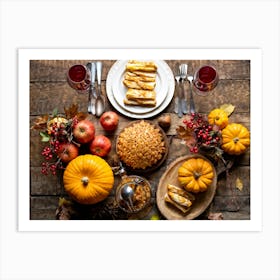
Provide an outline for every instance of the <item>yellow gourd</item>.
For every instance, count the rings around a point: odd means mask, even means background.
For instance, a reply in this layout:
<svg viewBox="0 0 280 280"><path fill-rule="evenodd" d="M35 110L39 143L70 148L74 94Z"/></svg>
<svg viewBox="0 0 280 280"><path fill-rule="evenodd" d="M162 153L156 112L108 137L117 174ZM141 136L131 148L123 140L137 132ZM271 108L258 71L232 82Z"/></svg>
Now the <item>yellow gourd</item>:
<svg viewBox="0 0 280 280"><path fill-rule="evenodd" d="M94 204L103 200L108 196L113 187L114 183L114 178L112 170L106 161L100 157L95 155L91 155L81 155L72 160L67 166L64 172L63 179L64 187L67 192L73 199L82 204Z"/></svg>
<svg viewBox="0 0 280 280"><path fill-rule="evenodd" d="M214 176L214 173L212 165L207 161L201 158L191 158L187 160L179 167L178 172L178 179L181 185L182 186L183 186L185 190L195 193L202 192L206 191L211 184L212 184Z"/></svg>
<svg viewBox="0 0 280 280"><path fill-rule="evenodd" d="M222 149L227 153L231 155L239 155L245 152L246 150L250 145L250 133L246 127L240 124L234 123L232 123L228 125L222 130Z"/></svg>
<svg viewBox="0 0 280 280"><path fill-rule="evenodd" d="M208 116L208 121L210 125L216 125L220 127L220 129L222 129L226 127L228 123L228 116L226 112L224 110L220 109L215 109L211 111Z"/></svg>

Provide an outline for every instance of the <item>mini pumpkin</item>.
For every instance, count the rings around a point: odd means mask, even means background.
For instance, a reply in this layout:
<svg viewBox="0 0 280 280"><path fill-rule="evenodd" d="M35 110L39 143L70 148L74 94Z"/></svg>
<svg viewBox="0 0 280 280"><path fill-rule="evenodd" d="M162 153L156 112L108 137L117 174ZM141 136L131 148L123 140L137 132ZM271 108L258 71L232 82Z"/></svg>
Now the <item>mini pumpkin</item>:
<svg viewBox="0 0 280 280"><path fill-rule="evenodd" d="M214 176L214 173L212 165L206 160L202 158L191 158L187 160L179 167L178 172L178 179L182 187L186 190L190 192L197 193L206 191L211 184L212 184Z"/></svg>
<svg viewBox="0 0 280 280"><path fill-rule="evenodd" d="M113 187L114 183L114 178L112 170L108 163L100 157L95 155L81 155L72 160L67 166L64 172L63 179L64 187L67 192L73 199L82 204L94 204L99 202L105 199L109 194Z"/></svg>
<svg viewBox="0 0 280 280"><path fill-rule="evenodd" d="M228 124L228 116L226 112L224 110L220 109L215 109L211 111L208 116L208 121L210 125L216 125L220 127L220 129L221 129L225 128Z"/></svg>
<svg viewBox="0 0 280 280"><path fill-rule="evenodd" d="M240 124L236 123L232 123L228 125L222 130L222 149L227 153L231 155L239 155L245 152L246 150L250 145L250 133L246 127Z"/></svg>

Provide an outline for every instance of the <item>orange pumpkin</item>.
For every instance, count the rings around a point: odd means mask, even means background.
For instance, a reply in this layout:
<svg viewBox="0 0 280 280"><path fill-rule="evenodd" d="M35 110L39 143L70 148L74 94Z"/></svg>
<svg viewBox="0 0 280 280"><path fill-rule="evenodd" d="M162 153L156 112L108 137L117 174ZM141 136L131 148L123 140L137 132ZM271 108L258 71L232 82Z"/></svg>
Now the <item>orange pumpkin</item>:
<svg viewBox="0 0 280 280"><path fill-rule="evenodd" d="M212 184L214 176L214 171L212 166L208 161L203 159L204 158L191 158L187 160L179 167L178 172L178 179L180 183L184 188L187 191L195 193L202 192L206 191L211 184Z"/></svg>
<svg viewBox="0 0 280 280"><path fill-rule="evenodd" d="M228 116L226 112L224 110L220 109L215 109L211 111L208 116L208 120L209 124L214 125L216 125L220 127L220 129L222 129L226 127L228 123Z"/></svg>
<svg viewBox="0 0 280 280"><path fill-rule="evenodd" d="M228 125L222 130L222 149L227 153L231 155L239 155L245 152L248 147L249 147L250 143L250 133L246 127L240 124L236 123L232 123Z"/></svg>
<svg viewBox="0 0 280 280"><path fill-rule="evenodd" d="M112 189L114 184L114 176L111 168L107 162L99 156L93 155L81 155L72 160L67 166L64 172L63 179L64 187L67 192L73 199L82 204L94 204L99 202L103 200L108 196Z"/></svg>

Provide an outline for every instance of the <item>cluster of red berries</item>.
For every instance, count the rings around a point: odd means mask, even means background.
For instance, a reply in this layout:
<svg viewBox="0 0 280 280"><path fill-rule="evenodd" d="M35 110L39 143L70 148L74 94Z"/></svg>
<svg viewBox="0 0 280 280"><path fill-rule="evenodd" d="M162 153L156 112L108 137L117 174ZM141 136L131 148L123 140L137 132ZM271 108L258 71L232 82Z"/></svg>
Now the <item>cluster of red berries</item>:
<svg viewBox="0 0 280 280"><path fill-rule="evenodd" d="M186 125L186 128L190 130L194 133L194 135L196 142L190 149L190 152L196 153L199 152L199 148L203 146L210 147L217 146L220 144L221 138L220 131L213 126L208 123L208 121L207 116L197 113L193 113L189 116L190 117L182 122Z"/></svg>
<svg viewBox="0 0 280 280"><path fill-rule="evenodd" d="M54 163L43 162L41 168L41 173L45 175L48 175L50 171L53 175L56 175L57 165L58 164Z"/></svg>
<svg viewBox="0 0 280 280"><path fill-rule="evenodd" d="M63 123L59 123L59 125L57 122L53 123L48 132L50 136L49 146L44 147L41 153L45 160L46 161L42 163L41 169L41 173L45 175L49 175L49 172L55 175L57 169L62 169L63 167L62 163L58 157L57 154L60 148L61 143L67 142L68 140L69 134L68 130L72 128ZM74 121L73 123L72 121L72 126L73 126Z"/></svg>
<svg viewBox="0 0 280 280"><path fill-rule="evenodd" d="M51 128L51 129L50 133L54 140L58 140L58 141L62 142L67 140L68 133L67 131L67 127L64 123L60 123L59 125L56 123L54 123Z"/></svg>
<svg viewBox="0 0 280 280"><path fill-rule="evenodd" d="M41 154L42 154L42 157L43 155L46 161L47 159L47 161L52 159L53 157L53 149L52 151L51 147L47 146L48 147L44 147L44 148Z"/></svg>

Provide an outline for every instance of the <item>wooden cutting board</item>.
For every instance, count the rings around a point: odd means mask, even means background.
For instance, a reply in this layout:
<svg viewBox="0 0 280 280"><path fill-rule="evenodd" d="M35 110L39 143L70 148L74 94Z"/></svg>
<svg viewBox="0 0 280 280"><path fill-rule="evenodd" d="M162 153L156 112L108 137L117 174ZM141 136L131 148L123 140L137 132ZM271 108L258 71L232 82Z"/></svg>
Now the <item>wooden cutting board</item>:
<svg viewBox="0 0 280 280"><path fill-rule="evenodd" d="M203 213L211 203L214 197L216 191L217 181L217 174L214 166L209 160L202 156L197 154L198 155L188 155L177 159L172 163L168 167L164 174L162 176L159 182L156 195L157 206L164 217L170 220L191 220L197 217ZM180 186L178 179L178 169L186 160L191 158L201 158L208 161L211 165L214 172L214 176L212 184L208 187L207 191L198 194L194 194L195 200L192 205L190 210L185 214L169 203L165 202L164 197L167 192L167 185L170 184L177 186Z"/></svg>

